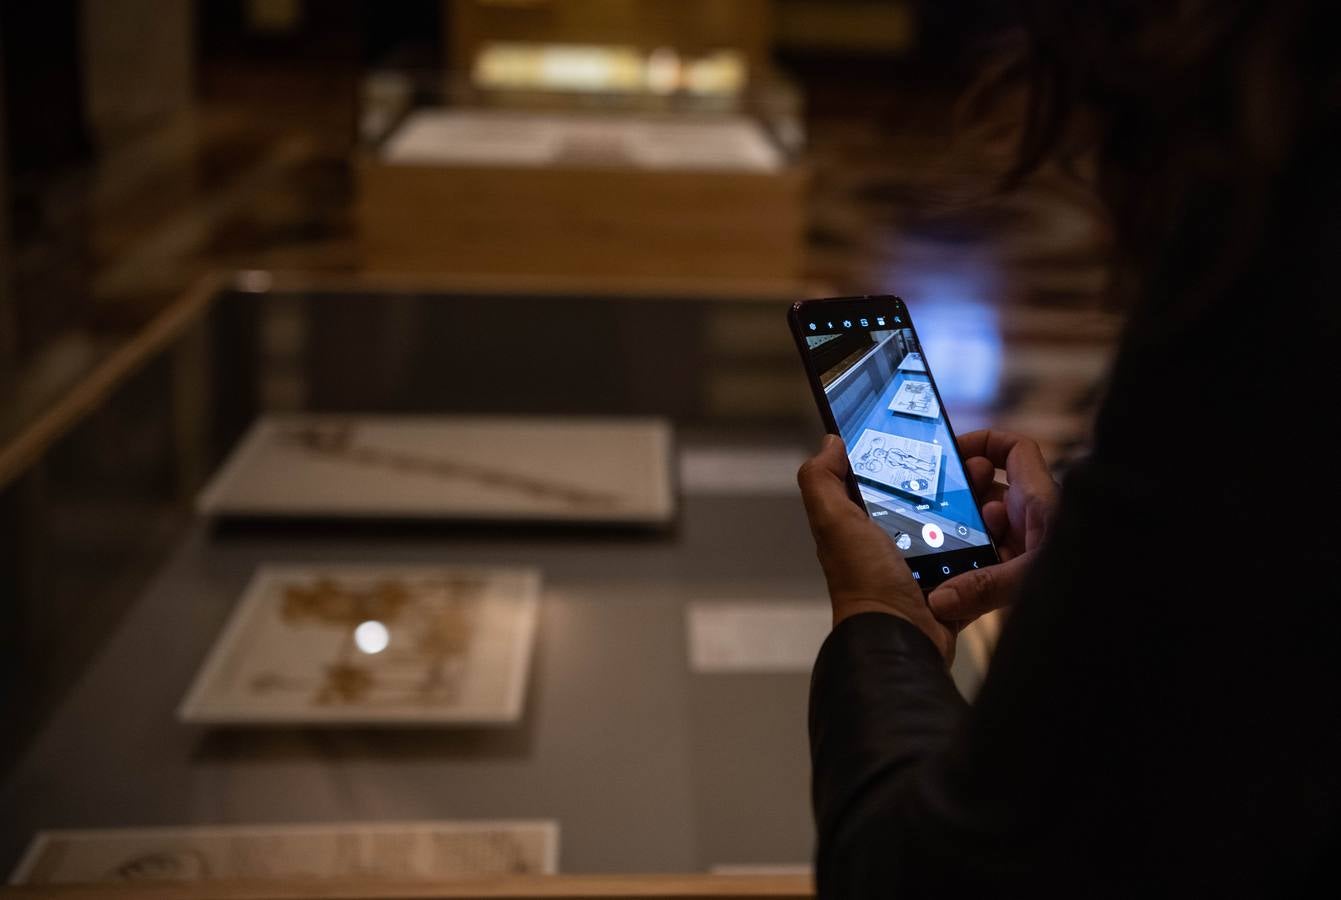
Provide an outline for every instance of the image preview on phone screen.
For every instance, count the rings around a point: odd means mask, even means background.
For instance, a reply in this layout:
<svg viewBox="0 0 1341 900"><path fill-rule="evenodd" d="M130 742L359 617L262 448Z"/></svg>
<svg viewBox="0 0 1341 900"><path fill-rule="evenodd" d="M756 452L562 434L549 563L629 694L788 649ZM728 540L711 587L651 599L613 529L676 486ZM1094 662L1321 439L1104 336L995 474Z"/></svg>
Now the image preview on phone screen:
<svg viewBox="0 0 1341 900"><path fill-rule="evenodd" d="M889 534L906 559L991 545L954 444L954 440L915 333L898 315L890 314L821 324L805 333L805 344L846 448L863 500L873 519Z"/></svg>

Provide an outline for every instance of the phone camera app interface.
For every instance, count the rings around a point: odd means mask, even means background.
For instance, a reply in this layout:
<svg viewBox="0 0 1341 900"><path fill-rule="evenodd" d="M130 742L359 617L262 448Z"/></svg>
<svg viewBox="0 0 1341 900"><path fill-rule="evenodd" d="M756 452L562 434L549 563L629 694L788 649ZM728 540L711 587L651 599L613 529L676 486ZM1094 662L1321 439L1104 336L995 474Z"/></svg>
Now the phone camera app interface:
<svg viewBox="0 0 1341 900"><path fill-rule="evenodd" d="M849 460L868 511L906 557L990 545L914 332L904 324L903 316L892 314L835 321L833 333L806 333L806 342L849 455ZM818 323L817 331L826 330L827 322Z"/></svg>

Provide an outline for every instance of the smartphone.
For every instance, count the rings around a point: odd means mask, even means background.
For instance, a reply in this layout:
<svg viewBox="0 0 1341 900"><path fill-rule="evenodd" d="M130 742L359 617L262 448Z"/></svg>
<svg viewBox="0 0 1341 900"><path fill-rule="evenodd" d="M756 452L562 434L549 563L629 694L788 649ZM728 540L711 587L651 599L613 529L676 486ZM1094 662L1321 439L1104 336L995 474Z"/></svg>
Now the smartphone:
<svg viewBox="0 0 1341 900"><path fill-rule="evenodd" d="M892 539L925 592L958 573L998 563L997 549L981 518L978 498L968 479L951 424L905 303L895 295L800 301L792 306L788 320L826 429L842 438L849 458L848 492Z"/></svg>

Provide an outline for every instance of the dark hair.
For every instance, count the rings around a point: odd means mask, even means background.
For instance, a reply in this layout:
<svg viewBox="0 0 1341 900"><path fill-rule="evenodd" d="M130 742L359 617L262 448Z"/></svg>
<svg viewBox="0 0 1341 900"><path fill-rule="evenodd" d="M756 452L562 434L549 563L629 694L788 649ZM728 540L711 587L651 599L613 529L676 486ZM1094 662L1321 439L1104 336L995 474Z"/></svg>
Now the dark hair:
<svg viewBox="0 0 1341 900"><path fill-rule="evenodd" d="M1026 96L1014 160L1005 181L1015 185L1052 160L1071 165L1084 156L1092 159L1095 188L1112 221L1117 291L1137 290L1145 297L1157 283L1171 315L1194 315L1222 294L1258 255L1282 196L1282 178L1299 160L1331 151L1341 90L1341 73L1323 3L1286 0L1021 0L1020 52L996 73L997 85L1023 85Z"/></svg>

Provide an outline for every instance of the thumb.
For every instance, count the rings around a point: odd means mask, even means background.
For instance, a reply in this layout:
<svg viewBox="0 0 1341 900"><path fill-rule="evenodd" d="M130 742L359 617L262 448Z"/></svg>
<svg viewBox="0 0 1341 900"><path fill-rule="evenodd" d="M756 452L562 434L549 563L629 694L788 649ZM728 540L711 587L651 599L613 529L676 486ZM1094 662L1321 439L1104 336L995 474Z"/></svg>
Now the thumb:
<svg viewBox="0 0 1341 900"><path fill-rule="evenodd" d="M818 453L802 465L797 476L802 498L816 539L831 526L852 519L867 520L865 510L857 506L848 495L846 481L848 462L841 439L833 435L827 435Z"/></svg>
<svg viewBox="0 0 1341 900"><path fill-rule="evenodd" d="M946 622L969 621L1008 604L1032 561L1032 553L1025 553L1006 562L967 572L951 579L934 589L928 596L928 605L936 618Z"/></svg>

